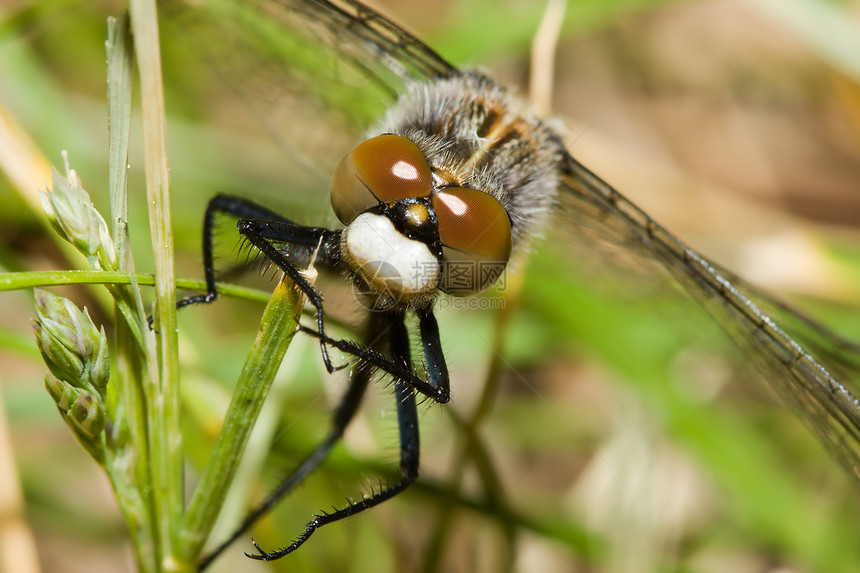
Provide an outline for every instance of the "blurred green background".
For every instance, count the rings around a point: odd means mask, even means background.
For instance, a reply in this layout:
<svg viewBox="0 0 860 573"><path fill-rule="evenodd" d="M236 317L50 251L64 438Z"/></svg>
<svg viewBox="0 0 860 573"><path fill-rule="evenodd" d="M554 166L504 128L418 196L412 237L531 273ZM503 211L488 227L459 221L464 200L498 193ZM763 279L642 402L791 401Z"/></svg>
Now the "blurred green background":
<svg viewBox="0 0 860 573"><path fill-rule="evenodd" d="M858 490L789 411L774 400L744 354L696 304L634 260L621 270L601 262L601 252L576 260L549 236L510 277L525 280L520 298L506 300L511 315L502 342L493 336L499 313L487 310L443 310L438 314L455 393L451 405L422 408L422 480L405 494L368 513L325 528L296 554L269 566L274 570L321 571L855 571L860 560ZM700 1L592 0L568 5L553 75L552 114L565 122L568 147L576 157L704 255L806 309L842 334L860 336L860 51L860 4L856 1ZM15 157L0 140L0 264L4 271L70 268L34 204L34 189L49 181L41 157L58 166L63 148L103 214L107 213L107 138L104 63L105 17L122 13L120 2L5 2L0 13L0 120L18 123L35 146ZM27 564L25 545L12 546L21 553L20 572L131 571L133 563L124 528L104 477L66 430L43 388L43 370L31 333L31 293L0 296L0 395L7 433L18 484L0 481L0 501L23 495L23 515L0 511L0 552L20 525L30 530L39 562ZM200 224L207 199L220 190L251 197L305 223L330 223L324 171L317 178L236 95L236 87L205 64L204 49L168 19L163 28L178 277L200 278ZM527 95L530 47L544 4L530 1L435 0L421 3L380 2L378 8L459 66L482 65ZM262 311L261 305L229 300L179 313L189 488L205 457ZM396 473L397 441L390 392L380 384L333 458L253 532L264 548L286 544L313 513L359 495ZM325 435L328 411L345 387L344 376L324 377L315 343L297 339L288 355L269 415L276 419L275 442L262 474L246 482L257 498ZM132 129L130 226L138 271L151 270L138 119ZM351 145L363 127L362 120L337 129L336 119L304 116L290 96L270 93L295 129L312 132L319 147ZM476 422L483 449L462 461L463 422L471 419L489 382L491 410ZM240 540L212 570L261 570L267 566L242 557L251 545ZM106 321L96 289L66 287L57 291L88 307L97 323ZM228 228L218 239L225 260L236 250ZM252 454L264 458L268 444L256 444Z"/></svg>

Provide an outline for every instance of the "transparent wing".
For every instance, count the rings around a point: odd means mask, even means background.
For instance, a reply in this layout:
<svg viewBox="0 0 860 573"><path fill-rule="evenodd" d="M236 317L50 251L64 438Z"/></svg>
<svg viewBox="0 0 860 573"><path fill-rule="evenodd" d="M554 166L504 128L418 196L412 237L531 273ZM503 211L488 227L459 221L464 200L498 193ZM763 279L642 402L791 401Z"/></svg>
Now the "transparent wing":
<svg viewBox="0 0 860 573"><path fill-rule="evenodd" d="M394 85L379 73L374 71L373 67L382 66L402 81L447 76L457 70L421 41L381 15L361 4L350 0L331 2L319 0L300 1L282 0L277 2L254 2L274 17L280 18L286 9L301 18L309 30L313 30L326 45L335 46L342 55L377 82L386 82L385 86L394 98L399 92L399 85Z"/></svg>
<svg viewBox="0 0 860 573"><path fill-rule="evenodd" d="M221 85L237 95L237 100L252 112L286 148L300 149L303 156L324 177L371 123L380 119L386 108L409 81L447 76L456 70L426 45L385 18L361 4L348 0L333 2L318 0L214 0L200 3L189 0L167 0L164 4L167 14L164 26L166 40L184 44L185 51L205 60L205 67L216 71Z"/></svg>
<svg viewBox="0 0 860 573"><path fill-rule="evenodd" d="M714 317L748 351L747 355L758 363L774 391L794 409L801 418L815 433L826 448L845 468L856 484L860 486L860 402L847 386L849 379L837 380L832 373L835 369L826 367L786 333L761 307L766 306L796 319L815 331L823 342L820 347L841 347L844 352L857 352L843 341L803 316L740 283L732 283L721 270L687 246L614 189L569 155L563 168L561 195L564 216L569 220L564 233L576 233L591 242L600 241L635 251L667 270L693 297L699 300Z"/></svg>

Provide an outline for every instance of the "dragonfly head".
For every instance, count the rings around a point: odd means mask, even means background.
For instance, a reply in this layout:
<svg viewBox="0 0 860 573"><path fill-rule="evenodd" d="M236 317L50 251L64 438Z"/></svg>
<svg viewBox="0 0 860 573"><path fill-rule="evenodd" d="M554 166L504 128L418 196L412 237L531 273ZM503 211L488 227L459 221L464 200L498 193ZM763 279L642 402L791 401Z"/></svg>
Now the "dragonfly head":
<svg viewBox="0 0 860 573"><path fill-rule="evenodd" d="M393 297L405 306L417 306L441 292L457 296L466 296L483 291L496 281L507 264L512 248L511 222L508 214L496 198L486 192L457 186L433 176L433 170L416 144L408 138L399 135L387 134L370 138L357 146L345 156L335 171L331 188L331 199L334 212L345 227L341 242L342 257L350 269L362 279L372 291Z"/></svg>

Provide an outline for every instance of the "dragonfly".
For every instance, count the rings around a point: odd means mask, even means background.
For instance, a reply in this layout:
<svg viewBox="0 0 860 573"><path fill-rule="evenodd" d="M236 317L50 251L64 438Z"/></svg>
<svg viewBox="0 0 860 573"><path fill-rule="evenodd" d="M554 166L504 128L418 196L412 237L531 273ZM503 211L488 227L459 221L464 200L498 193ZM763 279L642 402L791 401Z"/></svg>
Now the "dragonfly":
<svg viewBox="0 0 860 573"><path fill-rule="evenodd" d="M404 491L418 477L419 445L416 395L442 404L450 399L450 381L433 306L440 296L468 296L485 290L500 277L510 256L527 245L532 234L544 226L560 224L579 240L608 242L636 252L669 273L693 298L698 299L767 372L769 382L855 482L860 486L860 404L853 390L817 357L789 335L762 304L792 312L696 252L579 161L566 149L562 137L516 96L481 71L458 69L414 36L371 8L353 0L269 0L246 3L240 10L275 26L296 30L310 41L334 49L345 67L336 73L356 73L388 96L391 107L361 141L332 167L331 203L342 228L304 227L260 204L238 196L220 195L209 202L204 230L204 263L208 293L184 300L182 305L211 302L217 297L212 242L212 221L221 212L239 218L238 232L270 262L294 280L315 309L316 326L301 328L319 341L323 361L330 372L337 369L329 353L330 346L357 360L348 389L335 410L330 434L202 565L206 566L268 510L320 465L355 415L375 369L391 376L399 423L401 478L360 501L313 517L296 540L280 550L268 551L256 545L249 558L275 560L295 551L321 527L367 510ZM299 271L310 261L348 276L358 285L371 312L360 343L328 336L322 295ZM417 316L424 357L411 356L404 319L408 313Z"/></svg>

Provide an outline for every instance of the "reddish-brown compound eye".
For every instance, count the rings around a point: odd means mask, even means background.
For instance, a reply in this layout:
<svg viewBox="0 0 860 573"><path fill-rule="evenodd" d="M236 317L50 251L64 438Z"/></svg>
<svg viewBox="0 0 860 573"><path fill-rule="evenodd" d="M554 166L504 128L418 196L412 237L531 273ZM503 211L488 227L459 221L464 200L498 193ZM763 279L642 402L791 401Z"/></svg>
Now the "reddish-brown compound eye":
<svg viewBox="0 0 860 573"><path fill-rule="evenodd" d="M340 221L348 225L361 213L383 202L391 202L410 197L428 197L432 190L432 179L431 170L423 154L412 141L402 136L389 134L370 138L357 146L342 159L333 176L330 194L333 210Z"/></svg>
<svg viewBox="0 0 860 573"><path fill-rule="evenodd" d="M439 236L443 246L443 261L441 291L457 296L465 296L482 291L493 284L504 269L512 250L512 239L510 218L501 203L488 193L466 188L447 188L433 195L431 200L437 216Z"/></svg>

